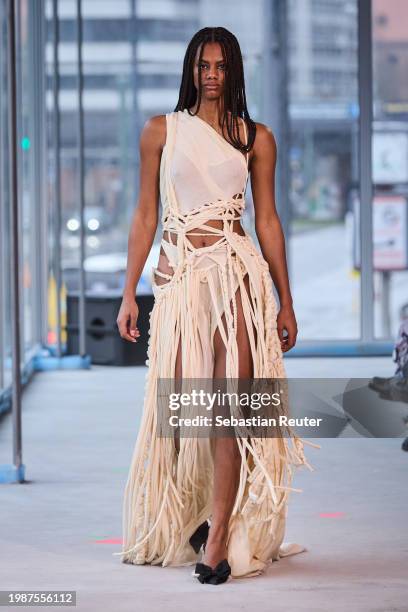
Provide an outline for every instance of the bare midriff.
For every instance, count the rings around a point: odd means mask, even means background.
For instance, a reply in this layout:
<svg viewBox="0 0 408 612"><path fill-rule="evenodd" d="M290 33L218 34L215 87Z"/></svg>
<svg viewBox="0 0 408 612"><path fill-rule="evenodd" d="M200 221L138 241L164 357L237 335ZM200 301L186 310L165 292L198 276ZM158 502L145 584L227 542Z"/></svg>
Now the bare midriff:
<svg viewBox="0 0 408 612"><path fill-rule="evenodd" d="M222 219L207 219L205 222L201 223L201 227L194 228L189 231L187 231L185 235L190 243L195 248L204 248L212 245L217 242L222 238L222 234L209 231L206 231L205 226L209 226L223 231L224 223ZM241 220L239 218L229 222L229 226L232 231L244 236L245 232L241 224ZM177 234L168 230L165 230L162 235L162 239L177 245ZM238 193L233 196L233 199L239 200L244 197L242 193ZM207 234L205 235L195 235L197 234Z"/></svg>
<svg viewBox="0 0 408 612"><path fill-rule="evenodd" d="M195 228L185 234L191 244L195 248L201 248L209 246L219 241L222 236L221 234L215 234L210 231L207 232L203 226L199 228ZM165 230L162 235L163 239L174 244L177 244L177 233ZM234 220L232 226L231 230L241 235L245 235L245 232L239 220ZM204 225L223 230L223 221L219 220L207 220ZM194 235L195 233L205 234L207 235Z"/></svg>

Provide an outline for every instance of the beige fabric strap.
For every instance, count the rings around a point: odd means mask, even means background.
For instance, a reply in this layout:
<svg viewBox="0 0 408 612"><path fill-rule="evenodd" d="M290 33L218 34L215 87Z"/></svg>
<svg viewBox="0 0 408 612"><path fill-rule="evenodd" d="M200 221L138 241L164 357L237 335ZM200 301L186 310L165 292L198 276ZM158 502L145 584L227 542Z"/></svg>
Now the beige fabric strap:
<svg viewBox="0 0 408 612"><path fill-rule="evenodd" d="M152 273L152 283L155 299L150 321L146 383L143 414L125 490L123 510L123 550L119 553L125 562L136 564L189 565L198 560L188 541L199 525L211 516L213 475L213 461L210 440L193 436L180 438L179 455L172 439L158 437L158 379L173 379L178 345L182 338L183 379L194 379L211 374L205 371L210 347L201 340L206 337L206 318L199 298L202 287L203 272L198 264L204 253L193 247L185 235L195 229L202 230L209 219L222 219L222 229L205 227L221 238L215 244L205 250L205 254L225 252L225 265L215 265L206 276L208 291L206 295L214 311L226 350L226 379L237 380L239 369L239 349L237 339L237 315L236 288L240 287L244 319L249 334L255 378L279 378L283 386L286 375L276 322L277 310L269 267L249 235L242 236L231 230L233 220L241 218L245 205L244 191L240 199L221 198L203 205L197 212L183 215L178 211L177 200L169 169L175 138L177 112L166 115L167 125L167 141L161 167L161 186L165 195L162 219L163 229L177 233L176 266L167 283L156 284ZM305 549L298 545L282 548L288 498L291 491L300 491L291 486L294 469L302 465L313 471L304 454L304 444L320 447L289 433L277 438L248 438L237 429L237 441L242 458L238 490L228 529L228 556L233 576L251 576L263 571L271 559L279 559L280 551L286 555ZM246 292L244 280L248 274L250 293ZM226 332L220 319L224 313L227 326Z"/></svg>

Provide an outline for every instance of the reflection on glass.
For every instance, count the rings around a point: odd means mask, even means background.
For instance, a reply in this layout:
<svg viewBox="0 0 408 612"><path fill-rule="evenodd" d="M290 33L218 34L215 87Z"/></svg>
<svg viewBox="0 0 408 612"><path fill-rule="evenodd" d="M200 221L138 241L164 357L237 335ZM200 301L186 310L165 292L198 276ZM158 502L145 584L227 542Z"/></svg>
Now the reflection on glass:
<svg viewBox="0 0 408 612"><path fill-rule="evenodd" d="M107 0L82 0L83 23L84 125L86 268L86 284L88 289L98 290L122 288L125 276L128 234L132 215L137 201L139 184L139 136L145 121L153 115L171 112L177 102L185 50L192 35L200 26L196 3L182 1L157 3ZM61 169L63 280L68 291L77 290L79 282L79 234L77 100L77 19L75 3L59 2L60 43L59 48L60 83ZM260 70L262 41L262 1L256 0L249 6L242 4L243 15L224 25L237 33L244 53L249 108L253 117L259 120L260 104L263 76ZM52 124L53 107L52 96L53 77L52 50L52 3L48 0L46 4L47 32L47 95L48 124ZM151 293L150 268L158 262L160 227L137 289L138 293ZM253 211L250 188L248 183L246 215L243 222L248 232L253 232ZM206 15L219 20L219 7L217 3L208 3ZM52 157L52 126L49 130L50 162ZM49 177L50 194L54 191L52 171Z"/></svg>
<svg viewBox="0 0 408 612"><path fill-rule="evenodd" d="M300 340L357 339L360 334L360 285L353 247L357 219L352 207L353 191L357 186L357 60L357 2L348 0L336 1L321 0L308 2L289 2L288 7L288 32L292 33L289 40L289 115L291 126L290 159L290 202L292 211L290 249L292 287Z"/></svg>
<svg viewBox="0 0 408 612"><path fill-rule="evenodd" d="M35 267L38 261L37 253L39 248L35 243L35 221L36 209L33 168L33 139L32 134L34 118L33 114L32 93L30 89L32 70L30 54L29 27L29 4L27 0L22 0L19 4L19 19L17 41L20 49L17 80L20 85L18 93L19 101L18 134L19 180L19 203L22 229L20 243L22 255L21 264L22 290L21 297L24 326L21 332L25 351L33 346L36 339L37 331L35 324Z"/></svg>
<svg viewBox="0 0 408 612"><path fill-rule="evenodd" d="M0 336L1 340L0 345L1 356L0 361L0 389L5 388L11 384L11 331L9 322L11 318L10 288L10 269L9 265L10 253L9 229L10 224L9 209L7 205L9 201L9 189L8 140L9 136L8 129L8 92L7 63L7 15L5 9L5 3L1 2L0 7L0 136Z"/></svg>
<svg viewBox="0 0 408 612"><path fill-rule="evenodd" d="M373 38L374 105L373 138L373 181L374 185L373 218L374 281L375 291L375 337L380 338L396 338L400 322L408 316L408 94L408 82L406 77L408 66L408 35L406 25L408 18L408 6L404 0L373 0L372 18Z"/></svg>

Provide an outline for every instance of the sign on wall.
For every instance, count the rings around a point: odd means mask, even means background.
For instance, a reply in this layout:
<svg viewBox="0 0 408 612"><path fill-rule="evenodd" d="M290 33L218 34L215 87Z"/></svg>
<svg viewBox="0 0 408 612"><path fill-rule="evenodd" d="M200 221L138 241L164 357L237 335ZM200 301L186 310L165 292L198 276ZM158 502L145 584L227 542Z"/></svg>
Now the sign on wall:
<svg viewBox="0 0 408 612"><path fill-rule="evenodd" d="M408 269L408 204L407 197L403 195L377 194L373 199L373 266L375 270L394 271ZM360 269L360 205L358 196L356 192L352 198L353 206L353 260L355 269Z"/></svg>
<svg viewBox="0 0 408 612"><path fill-rule="evenodd" d="M374 132L372 136L372 150L373 180L374 184L396 184L408 182L408 133L404 132Z"/></svg>

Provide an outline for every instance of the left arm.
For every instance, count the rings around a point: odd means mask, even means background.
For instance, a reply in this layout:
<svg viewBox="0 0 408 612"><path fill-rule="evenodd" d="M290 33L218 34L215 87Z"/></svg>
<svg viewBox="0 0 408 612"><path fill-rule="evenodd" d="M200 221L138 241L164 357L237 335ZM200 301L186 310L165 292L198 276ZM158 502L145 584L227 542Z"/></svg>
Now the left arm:
<svg viewBox="0 0 408 612"><path fill-rule="evenodd" d="M286 255L285 239L275 203L275 173L277 157L277 148L274 136L270 128L261 123L257 123L257 132L251 162L251 183L255 214L255 229L263 257L268 263L270 272L279 297L280 307L277 319L277 325L282 351L288 351L296 344L297 326L289 282ZM288 336L283 336L283 329L287 330Z"/></svg>

